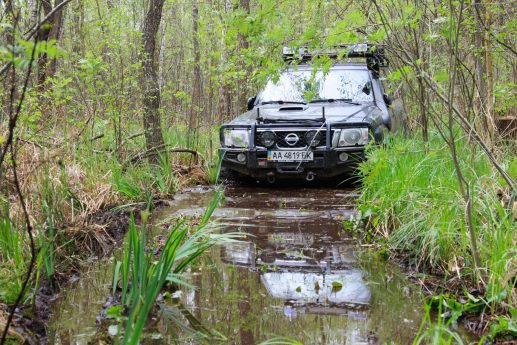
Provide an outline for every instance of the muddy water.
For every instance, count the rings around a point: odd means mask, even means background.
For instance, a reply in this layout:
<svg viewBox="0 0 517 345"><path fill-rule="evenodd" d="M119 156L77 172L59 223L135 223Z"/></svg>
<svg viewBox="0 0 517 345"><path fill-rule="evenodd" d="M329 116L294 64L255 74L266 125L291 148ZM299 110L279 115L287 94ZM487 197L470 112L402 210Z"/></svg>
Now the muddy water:
<svg viewBox="0 0 517 345"><path fill-rule="evenodd" d="M215 212L225 231L241 231L249 234L242 243L232 243L213 249L203 257L188 275L187 280L195 289L185 288L178 294L174 307L170 302L162 303L160 316L150 323L146 343L191 344L195 331L203 327L212 331L220 340L211 342L226 344L256 344L276 336L288 336L299 340L305 344L382 344L390 341L396 344L410 344L420 324L422 306L419 289L410 285L396 269L376 260L357 244L353 238L342 229L342 220L353 215L356 196L353 190L339 189L267 189L238 187L226 189L224 205ZM55 307L49 340L53 344L86 344L96 332L95 322L109 293L112 268L112 264L105 259L75 285L63 293ZM202 214L213 193L210 189L199 188L176 196L172 206L155 214L154 221L158 226L180 216L194 216ZM183 313L178 313L178 303L183 309ZM202 325L192 321L195 317Z"/></svg>

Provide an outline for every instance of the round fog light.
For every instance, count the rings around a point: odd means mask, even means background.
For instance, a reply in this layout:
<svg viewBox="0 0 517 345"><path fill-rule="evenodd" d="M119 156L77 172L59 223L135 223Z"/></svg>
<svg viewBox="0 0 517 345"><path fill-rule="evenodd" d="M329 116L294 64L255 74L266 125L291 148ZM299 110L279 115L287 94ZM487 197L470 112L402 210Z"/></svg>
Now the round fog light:
<svg viewBox="0 0 517 345"><path fill-rule="evenodd" d="M276 137L275 133L271 131L264 131L266 132L262 132L260 136L262 143L265 147L269 148L273 147L275 143Z"/></svg>
<svg viewBox="0 0 517 345"><path fill-rule="evenodd" d="M246 161L246 155L243 153L239 153L237 156L237 160L242 163Z"/></svg>
<svg viewBox="0 0 517 345"><path fill-rule="evenodd" d="M339 154L339 157L340 161L344 162L348 160L349 156L347 153L343 152Z"/></svg>
<svg viewBox="0 0 517 345"><path fill-rule="evenodd" d="M322 138L322 134L318 131L313 130L306 132L305 137L306 143L312 147L317 147L320 143Z"/></svg>

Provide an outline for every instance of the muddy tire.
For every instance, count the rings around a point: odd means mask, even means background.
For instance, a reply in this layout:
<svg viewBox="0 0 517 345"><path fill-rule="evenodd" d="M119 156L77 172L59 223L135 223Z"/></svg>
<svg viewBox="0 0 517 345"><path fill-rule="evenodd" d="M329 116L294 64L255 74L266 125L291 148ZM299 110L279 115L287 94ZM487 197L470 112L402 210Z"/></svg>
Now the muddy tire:
<svg viewBox="0 0 517 345"><path fill-rule="evenodd" d="M222 166L219 176L218 183L223 184L227 186L246 186L256 184L256 180L253 179L248 176L243 175L238 173L233 170L223 167Z"/></svg>
<svg viewBox="0 0 517 345"><path fill-rule="evenodd" d="M221 167L221 169L217 182L226 185L231 185L235 184L238 180L239 179L238 174L234 171L225 167Z"/></svg>

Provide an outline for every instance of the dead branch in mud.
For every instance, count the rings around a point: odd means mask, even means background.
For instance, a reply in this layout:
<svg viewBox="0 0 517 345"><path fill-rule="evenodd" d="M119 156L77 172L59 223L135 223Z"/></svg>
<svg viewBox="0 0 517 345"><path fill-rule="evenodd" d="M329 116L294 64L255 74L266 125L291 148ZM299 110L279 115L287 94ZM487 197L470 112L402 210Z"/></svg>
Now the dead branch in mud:
<svg viewBox="0 0 517 345"><path fill-rule="evenodd" d="M97 135L89 139L90 142L103 138L106 135L104 134L100 134L98 135Z"/></svg>
<svg viewBox="0 0 517 345"><path fill-rule="evenodd" d="M129 136L124 140L120 143L119 147L123 147L128 141L133 139L144 135L146 133L144 132L140 132L133 134Z"/></svg>
<svg viewBox="0 0 517 345"><path fill-rule="evenodd" d="M26 340L24 336L21 334L12 329L7 333L11 336L17 338L20 342L20 343L24 344ZM5 310L0 310L0 327L4 328L6 324L6 320L7 312L3 311Z"/></svg>
<svg viewBox="0 0 517 345"><path fill-rule="evenodd" d="M194 157L196 165L198 162L198 158L200 157L199 153L195 150L183 148L171 148L166 144L162 144L142 152L126 160L123 164L124 170L128 165L157 154L162 152L177 153L188 153Z"/></svg>

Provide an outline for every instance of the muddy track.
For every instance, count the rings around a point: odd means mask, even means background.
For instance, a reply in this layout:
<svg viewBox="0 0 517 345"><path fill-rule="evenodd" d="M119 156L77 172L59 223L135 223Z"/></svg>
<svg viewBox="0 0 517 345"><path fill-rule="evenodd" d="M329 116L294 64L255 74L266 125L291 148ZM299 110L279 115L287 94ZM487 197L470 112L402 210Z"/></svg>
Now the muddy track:
<svg viewBox="0 0 517 345"><path fill-rule="evenodd" d="M176 295L176 301L205 326L223 335L227 339L221 343L252 344L280 335L296 338L306 344L342 344L346 342L354 344L391 340L398 344L410 343L419 325L421 314L421 294L418 287L411 285L397 269L375 259L364 251L353 237L342 229L342 221L355 213L357 194L353 189L281 187L237 186L227 187L223 206L217 209L214 216L223 224L223 231L240 231L249 234L244 241L215 248L200 260L187 279L196 289L181 289ZM111 262L105 259L93 265L91 271L61 295L53 308L53 315L49 325L48 344L88 343L98 332L96 321L102 310L110 290L112 269ZM185 193L177 194L169 207L162 208L153 214L153 221L156 226L157 236L166 235L163 224L171 223L179 217L197 217L203 213L213 194L212 189L196 188ZM163 300L160 304L160 312L148 328L148 333L158 340L148 340L143 343L190 343L186 339L190 334L186 329L192 326L178 311L177 305ZM178 320L186 323L179 328Z"/></svg>
<svg viewBox="0 0 517 345"><path fill-rule="evenodd" d="M192 336L192 320L226 337L228 342L235 344L252 344L277 336L287 335L300 340L305 344L361 344L391 341L397 344L410 343L416 333L422 317L422 293L420 287L411 283L411 271L402 272L361 247L353 233L343 231L343 221L355 215L358 195L354 188L340 188L316 187L312 188L253 185L247 184L227 185L223 205L215 211L214 218L222 224L222 231L248 233L244 241L219 247L204 255L186 279L195 289L182 289L175 294L174 304L160 301L158 310L147 332L157 339L170 339L164 343L183 343L180 339ZM30 330L35 337L33 343L58 344L86 344L100 336L109 339L109 335L99 333L99 318L109 298L112 275L112 262L108 256L121 242L127 230L131 211L138 217L143 206L91 215L87 222L102 227L110 241L92 245L99 260L92 260L85 272L76 272L66 281L60 281L61 291L43 280L33 309L21 310L17 325ZM152 222L155 226L153 232L157 239L165 237L167 225L175 222L179 217L196 218L203 214L214 193L214 188L202 186L175 195L174 200L155 202ZM178 302L181 307L182 313L178 314ZM148 340L143 343L163 343Z"/></svg>

